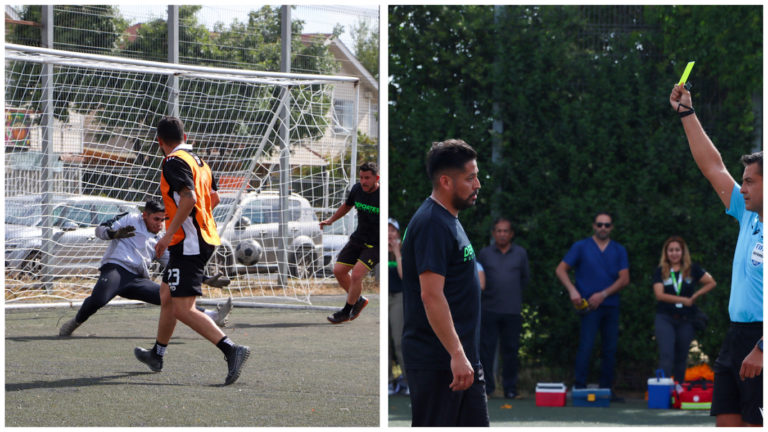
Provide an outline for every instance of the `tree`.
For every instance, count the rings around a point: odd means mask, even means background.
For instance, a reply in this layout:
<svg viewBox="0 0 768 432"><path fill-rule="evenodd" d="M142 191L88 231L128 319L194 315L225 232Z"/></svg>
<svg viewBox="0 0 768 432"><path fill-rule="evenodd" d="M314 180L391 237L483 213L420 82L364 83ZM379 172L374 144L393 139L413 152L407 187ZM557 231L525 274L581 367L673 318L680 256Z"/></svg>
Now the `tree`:
<svg viewBox="0 0 768 432"><path fill-rule="evenodd" d="M361 20L351 29L351 35L353 39L354 49L355 55L364 67L378 80L379 76L379 31L378 27L371 29L367 21Z"/></svg>

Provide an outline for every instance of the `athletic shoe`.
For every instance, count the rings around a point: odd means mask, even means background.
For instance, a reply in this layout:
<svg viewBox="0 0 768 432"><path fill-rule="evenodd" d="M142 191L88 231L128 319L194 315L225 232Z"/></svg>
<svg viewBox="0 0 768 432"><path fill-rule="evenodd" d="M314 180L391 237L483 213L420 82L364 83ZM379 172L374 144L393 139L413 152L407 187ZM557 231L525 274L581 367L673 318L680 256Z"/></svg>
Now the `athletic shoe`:
<svg viewBox="0 0 768 432"><path fill-rule="evenodd" d="M152 350L149 350L138 347L137 346L134 350L135 357L141 362L145 364L154 372L161 372L163 365L163 358Z"/></svg>
<svg viewBox="0 0 768 432"><path fill-rule="evenodd" d="M229 316L233 307L232 301L232 297L230 296L225 303L219 304L217 307L216 317L213 319L216 325L223 328L227 325Z"/></svg>
<svg viewBox="0 0 768 432"><path fill-rule="evenodd" d="M76 322L74 317L63 324L60 329L59 336L62 337L66 337L71 336L74 330L82 324Z"/></svg>
<svg viewBox="0 0 768 432"><path fill-rule="evenodd" d="M362 310L366 307L368 303L368 299L362 296L356 301L356 302L352 309L349 320L353 320L357 318Z"/></svg>
<svg viewBox="0 0 768 432"><path fill-rule="evenodd" d="M513 391L508 391L510 392L505 392L505 398L508 399L516 399L518 395L517 394L517 393Z"/></svg>
<svg viewBox="0 0 768 432"><path fill-rule="evenodd" d="M340 309L327 317L328 321L332 323L333 324L339 324L350 320L350 314L346 313L343 309Z"/></svg>
<svg viewBox="0 0 768 432"><path fill-rule="evenodd" d="M224 385L229 385L235 382L239 378L242 369L250 354L250 349L248 346L236 345L235 344L233 353L227 358L228 368L228 373Z"/></svg>

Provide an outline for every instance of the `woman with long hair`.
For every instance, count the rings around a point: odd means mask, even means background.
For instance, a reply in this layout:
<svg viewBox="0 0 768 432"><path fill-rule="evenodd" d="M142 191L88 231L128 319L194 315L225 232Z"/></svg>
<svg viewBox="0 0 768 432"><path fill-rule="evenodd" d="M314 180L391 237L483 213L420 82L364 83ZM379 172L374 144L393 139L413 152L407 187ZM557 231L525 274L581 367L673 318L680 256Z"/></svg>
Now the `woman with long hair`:
<svg viewBox="0 0 768 432"><path fill-rule="evenodd" d="M695 300L710 291L716 286L716 282L710 274L696 263L692 263L687 244L681 236L671 236L664 243L659 264L653 276L653 288L657 302L655 322L655 334L659 349L659 368L664 370L666 377L672 376L679 382L684 381L687 357L691 343L695 336L693 318L696 312Z"/></svg>

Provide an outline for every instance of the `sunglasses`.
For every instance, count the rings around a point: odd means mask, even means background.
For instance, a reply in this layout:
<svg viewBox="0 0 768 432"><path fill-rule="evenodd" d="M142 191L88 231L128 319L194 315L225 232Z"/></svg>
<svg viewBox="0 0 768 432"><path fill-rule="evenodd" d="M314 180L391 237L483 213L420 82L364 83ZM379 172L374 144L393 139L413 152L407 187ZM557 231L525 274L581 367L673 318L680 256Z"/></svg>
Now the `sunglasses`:
<svg viewBox="0 0 768 432"><path fill-rule="evenodd" d="M612 223L606 223L598 222L594 224L599 228L606 227L606 228L610 228L612 225Z"/></svg>

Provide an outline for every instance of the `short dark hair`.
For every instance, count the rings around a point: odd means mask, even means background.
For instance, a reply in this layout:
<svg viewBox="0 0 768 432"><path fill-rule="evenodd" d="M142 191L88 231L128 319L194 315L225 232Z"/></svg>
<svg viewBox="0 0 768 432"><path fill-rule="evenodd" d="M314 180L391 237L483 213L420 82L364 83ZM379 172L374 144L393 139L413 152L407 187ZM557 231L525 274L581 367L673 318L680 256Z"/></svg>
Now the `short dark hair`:
<svg viewBox="0 0 768 432"><path fill-rule="evenodd" d="M740 160L745 167L752 164L758 164L758 168L761 175L762 175L763 169L762 164L763 166L763 152L759 151L751 154L743 155Z"/></svg>
<svg viewBox="0 0 768 432"><path fill-rule="evenodd" d="M502 222L506 222L509 223L511 232L512 231L514 231L514 227L510 219L502 216L497 218L493 221L492 228L492 230L495 230L497 225Z"/></svg>
<svg viewBox="0 0 768 432"><path fill-rule="evenodd" d="M610 212L606 211L598 211L597 213L596 211L593 217L593 223L595 223L598 216L602 215L606 215L611 218L611 222L613 223L614 222L614 218L612 214Z"/></svg>
<svg viewBox="0 0 768 432"><path fill-rule="evenodd" d="M368 171L373 173L373 175L378 175L378 167L376 163L374 162L366 162L359 166L359 171Z"/></svg>
<svg viewBox="0 0 768 432"><path fill-rule="evenodd" d="M447 170L463 170L466 163L477 159L477 152L463 140L459 139L449 139L441 142L434 142L427 156L427 173L434 185L442 173Z"/></svg>
<svg viewBox="0 0 768 432"><path fill-rule="evenodd" d="M178 118L170 116L165 116L157 123L157 136L167 143L172 144L181 143L184 139L184 123Z"/></svg>
<svg viewBox="0 0 768 432"><path fill-rule="evenodd" d="M165 212L165 207L163 202L158 200L150 199L145 204L143 211L151 214L161 212Z"/></svg>

